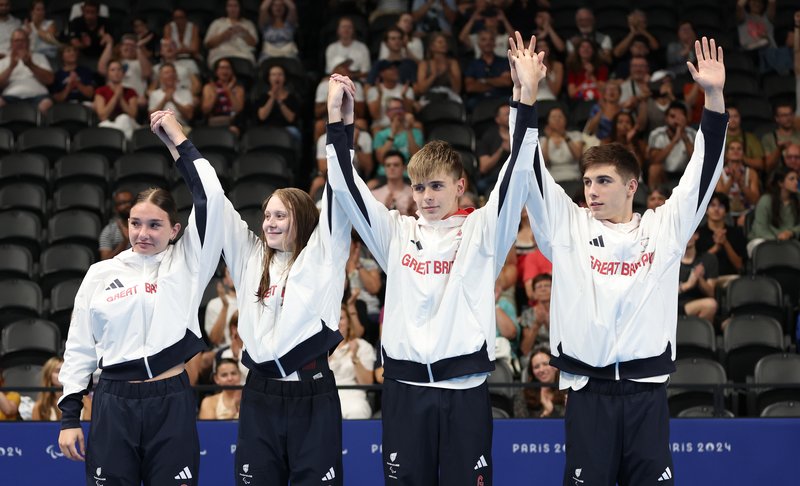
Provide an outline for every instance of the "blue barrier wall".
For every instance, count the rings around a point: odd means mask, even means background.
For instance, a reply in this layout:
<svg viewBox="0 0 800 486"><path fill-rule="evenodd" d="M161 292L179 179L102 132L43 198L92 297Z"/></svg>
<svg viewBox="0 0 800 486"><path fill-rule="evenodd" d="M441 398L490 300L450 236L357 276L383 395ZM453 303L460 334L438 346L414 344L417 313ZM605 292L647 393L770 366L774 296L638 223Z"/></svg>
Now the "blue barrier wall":
<svg viewBox="0 0 800 486"><path fill-rule="evenodd" d="M799 484L797 461L800 456L800 419L678 419L671 422L671 438L675 468L675 484L683 486L719 484L727 486ZM532 485L541 486L560 485L564 466L563 420L495 420L493 452L495 486ZM58 423L38 423L0 422L0 484L33 486L46 485L84 485L83 465L62 458L57 445ZM379 421L345 421L343 452L346 486L373 486L383 484ZM233 485L233 454L235 448L237 422L198 422L202 452L200 486L220 486Z"/></svg>

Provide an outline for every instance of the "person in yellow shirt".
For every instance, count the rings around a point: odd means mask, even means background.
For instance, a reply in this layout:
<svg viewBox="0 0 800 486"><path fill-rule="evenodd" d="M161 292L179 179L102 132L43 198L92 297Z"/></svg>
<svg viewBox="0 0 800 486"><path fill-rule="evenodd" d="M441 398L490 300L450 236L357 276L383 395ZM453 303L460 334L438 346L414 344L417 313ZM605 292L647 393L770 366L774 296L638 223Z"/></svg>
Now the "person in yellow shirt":
<svg viewBox="0 0 800 486"><path fill-rule="evenodd" d="M18 420L18 409L20 402L20 395L16 392L0 392L0 421L14 420ZM2 373L0 373L0 387L4 386L4 381Z"/></svg>

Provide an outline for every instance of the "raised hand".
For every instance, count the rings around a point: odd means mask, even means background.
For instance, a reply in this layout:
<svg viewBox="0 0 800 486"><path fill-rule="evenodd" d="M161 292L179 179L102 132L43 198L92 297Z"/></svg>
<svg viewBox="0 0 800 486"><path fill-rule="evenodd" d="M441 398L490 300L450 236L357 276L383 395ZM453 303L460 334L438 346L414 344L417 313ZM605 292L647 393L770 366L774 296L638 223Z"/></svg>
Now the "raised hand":
<svg viewBox="0 0 800 486"><path fill-rule="evenodd" d="M724 101L722 93L725 82L725 69L723 59L723 52L722 47L717 47L714 39L709 40L706 36L695 42L695 51L697 59L697 68L692 62L687 62L687 66L691 75L695 81L705 92L706 99L705 108L718 112L724 112Z"/></svg>
<svg viewBox="0 0 800 486"><path fill-rule="evenodd" d="M175 118L174 113L170 110L163 110L157 111L151 114L151 129L162 141L167 147L175 160L179 159L178 158L177 146L185 141L186 137L179 122Z"/></svg>

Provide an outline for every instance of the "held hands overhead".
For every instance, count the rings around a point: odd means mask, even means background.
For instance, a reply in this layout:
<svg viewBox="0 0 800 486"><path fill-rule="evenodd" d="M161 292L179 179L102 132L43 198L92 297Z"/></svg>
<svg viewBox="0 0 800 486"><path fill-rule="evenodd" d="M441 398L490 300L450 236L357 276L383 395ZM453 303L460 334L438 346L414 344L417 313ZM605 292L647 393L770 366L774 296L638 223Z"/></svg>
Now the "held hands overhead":
<svg viewBox="0 0 800 486"><path fill-rule="evenodd" d="M536 36L531 36L528 46L526 47L520 33L516 31L515 37L509 37L509 46L508 55L512 80L514 84L514 99L528 105L534 105L538 92L538 82L546 76L547 69L543 62L544 52L535 53Z"/></svg>

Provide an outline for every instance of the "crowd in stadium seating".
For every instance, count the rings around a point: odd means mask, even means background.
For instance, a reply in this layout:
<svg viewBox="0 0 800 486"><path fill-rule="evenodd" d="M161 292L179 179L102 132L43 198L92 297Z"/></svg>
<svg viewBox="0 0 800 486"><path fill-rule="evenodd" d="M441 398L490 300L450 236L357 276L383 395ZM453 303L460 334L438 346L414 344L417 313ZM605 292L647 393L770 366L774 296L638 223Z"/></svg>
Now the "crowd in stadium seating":
<svg viewBox="0 0 800 486"><path fill-rule="evenodd" d="M587 147L620 142L635 154L644 172L633 206L640 212L663 205L691 156L704 101L685 64L695 59L693 41L700 35L714 36L725 49L727 106L730 119L723 172L704 220L681 260L677 356L686 370L704 358L720 362L730 378L753 376L761 356L794 350L800 275L800 102L800 11L788 0L737 0L735 12L719 1L463 0L233 0L68 2L0 0L0 309L1 313L0 368L26 370L0 375L7 386L29 383L46 356L58 353L60 344L34 343L35 352L9 345L14 320L47 318L63 340L68 332L70 301L89 263L112 257L128 248L126 219L134 193L152 184L172 187L184 221L192 202L146 127L150 112L170 108L191 131L190 138L216 169L231 200L251 227L260 231L262 199L276 187L299 185L318 198L326 176L325 136L327 79L334 72L356 80L356 165L378 200L406 215L416 214L404 165L430 139L446 139L461 153L469 188L461 205L476 206L486 200L511 149L508 126L511 79L506 53L508 33L535 34L549 73L539 86L540 147L552 176L581 205L583 194L579 161ZM519 380L555 384L559 372L547 364L551 265L538 249L525 214L497 285L498 369L489 382ZM380 352L384 274L355 236L347 267L349 287L342 309L343 342L330 358L339 384L381 384ZM194 383L242 383L247 370L238 361L235 288L221 274L208 288L200 322L212 350L189 363ZM565 395L556 388L498 389L492 394L497 416L542 417L563 415ZM742 316L775 319L781 339L744 358L736 350L747 345ZM368 418L379 410L374 391L341 390L345 418ZM235 417L239 395L225 391L203 401L200 418ZM0 392L0 420L26 414L19 394ZM744 287L756 278L762 289L777 283L777 303L752 290L747 306L741 303ZM60 414L45 394L32 414L46 420ZM690 328L713 330L705 348L690 338ZM44 384L58 384L47 370ZM758 414L760 410L740 408L737 413Z"/></svg>

